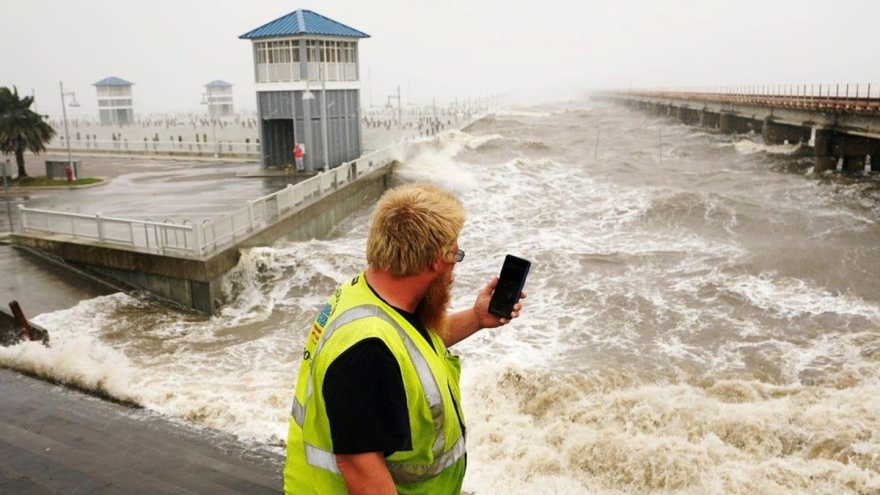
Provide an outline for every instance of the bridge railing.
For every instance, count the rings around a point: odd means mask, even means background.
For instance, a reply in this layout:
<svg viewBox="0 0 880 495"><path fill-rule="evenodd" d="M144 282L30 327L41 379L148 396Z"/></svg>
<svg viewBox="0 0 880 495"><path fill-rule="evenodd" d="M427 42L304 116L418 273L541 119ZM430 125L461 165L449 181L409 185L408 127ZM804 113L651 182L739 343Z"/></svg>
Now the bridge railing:
<svg viewBox="0 0 880 495"><path fill-rule="evenodd" d="M178 225L169 219L162 222L83 214L19 207L22 230L87 240L139 251L179 256L200 257L232 245L236 240L250 235L278 222L294 213L305 204L325 196L369 173L394 161L400 153L402 145L398 145L365 156L334 168L276 192L247 202L243 207L214 219L205 219L199 224L187 219Z"/></svg>
<svg viewBox="0 0 880 495"><path fill-rule="evenodd" d="M842 84L760 85L687 88L661 88L612 92L626 95L683 99L738 104L749 104L753 105L833 111L839 113L874 114L880 113L880 84L857 84L846 83Z"/></svg>

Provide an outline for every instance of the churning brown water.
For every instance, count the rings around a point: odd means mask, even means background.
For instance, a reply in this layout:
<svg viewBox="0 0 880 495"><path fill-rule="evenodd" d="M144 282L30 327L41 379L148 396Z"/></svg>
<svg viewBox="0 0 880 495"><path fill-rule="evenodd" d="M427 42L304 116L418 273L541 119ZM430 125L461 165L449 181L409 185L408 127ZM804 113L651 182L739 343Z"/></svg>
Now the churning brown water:
<svg viewBox="0 0 880 495"><path fill-rule="evenodd" d="M469 469L464 489L478 495L649 493L716 494L880 493L880 262L880 199L872 179L849 180L809 176L810 153L795 146L763 146L757 137L714 134L618 108L580 103L497 113L469 127L415 147L396 174L396 181L428 180L454 189L470 214L460 244L468 256L456 269L456 309L471 304L477 290L497 271L506 252L533 260L525 314L507 328L485 331L457 347L464 358L464 405L468 423ZM53 332L53 348L26 345L0 350L0 362L100 389L187 421L227 430L247 439L282 446L301 345L311 319L335 286L362 268L368 210L342 223L329 238L249 250L227 281L234 302L218 317L204 319L150 306L120 294L86 299L74 307L34 318Z"/></svg>

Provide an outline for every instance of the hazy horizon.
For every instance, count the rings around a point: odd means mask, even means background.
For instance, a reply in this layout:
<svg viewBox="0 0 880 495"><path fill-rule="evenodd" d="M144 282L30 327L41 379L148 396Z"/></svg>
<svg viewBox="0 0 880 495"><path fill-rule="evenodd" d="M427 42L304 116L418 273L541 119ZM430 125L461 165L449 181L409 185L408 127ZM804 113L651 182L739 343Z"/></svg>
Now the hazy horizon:
<svg viewBox="0 0 880 495"><path fill-rule="evenodd" d="M596 88L666 87L750 84L870 83L877 74L868 61L873 59L874 21L880 13L880 4L864 1L837 1L833 12L848 14L844 24L829 24L827 4L816 1L694 1L654 2L635 0L596 5L564 0L536 3L493 0L467 3L456 0L414 3L395 0L376 5L348 0L328 0L317 5L273 0L238 2L232 0L173 2L169 0L120 2L105 0L8 0L0 40L0 86L16 86L21 94L35 94L38 111L56 118L61 116L59 81L75 94L81 107L69 110L68 118L97 116L94 82L113 75L133 82L135 115L206 111L199 103L206 83L219 78L233 84L236 111L255 109L251 42L238 36L297 9L309 9L371 35L359 43L363 105L384 105L400 85L403 103L440 104L487 95L501 95L505 103L576 99Z"/></svg>

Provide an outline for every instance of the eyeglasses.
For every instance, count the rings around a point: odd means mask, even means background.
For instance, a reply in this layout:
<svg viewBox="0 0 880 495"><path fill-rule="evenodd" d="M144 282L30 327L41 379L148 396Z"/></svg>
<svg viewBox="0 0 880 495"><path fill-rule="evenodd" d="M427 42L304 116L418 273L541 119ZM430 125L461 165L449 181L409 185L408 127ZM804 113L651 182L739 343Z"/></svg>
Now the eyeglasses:
<svg viewBox="0 0 880 495"><path fill-rule="evenodd" d="M460 250L452 251L448 251L447 254L453 254L454 256L454 260L456 263L460 262L464 259L465 255L465 251L458 249Z"/></svg>

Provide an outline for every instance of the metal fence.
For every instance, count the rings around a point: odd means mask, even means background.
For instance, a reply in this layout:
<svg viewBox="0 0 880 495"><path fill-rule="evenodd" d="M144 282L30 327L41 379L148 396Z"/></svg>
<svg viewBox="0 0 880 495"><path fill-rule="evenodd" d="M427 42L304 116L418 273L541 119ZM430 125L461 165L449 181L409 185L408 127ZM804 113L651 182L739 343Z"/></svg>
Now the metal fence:
<svg viewBox="0 0 880 495"><path fill-rule="evenodd" d="M199 224L186 220L179 224L170 221L134 220L99 215L89 215L19 207L22 230L96 241L122 248L161 254L194 257L204 256L231 245L238 239L260 231L291 215L306 203L325 196L369 173L390 163L401 154L403 145L397 145L346 163L276 192L248 202L245 206L214 220L207 219Z"/></svg>

